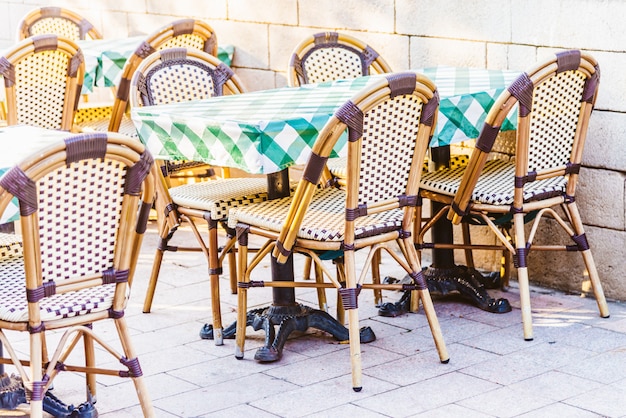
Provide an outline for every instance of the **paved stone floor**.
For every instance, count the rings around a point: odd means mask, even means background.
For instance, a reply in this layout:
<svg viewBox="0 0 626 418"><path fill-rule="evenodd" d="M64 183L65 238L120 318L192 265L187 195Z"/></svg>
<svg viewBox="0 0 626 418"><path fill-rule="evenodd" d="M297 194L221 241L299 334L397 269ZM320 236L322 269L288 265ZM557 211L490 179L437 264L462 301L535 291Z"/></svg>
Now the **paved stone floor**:
<svg viewBox="0 0 626 418"><path fill-rule="evenodd" d="M363 325L371 326L377 337L376 341L362 345L363 389L359 394L352 391L348 345L339 343L326 333L314 330L293 334L285 347L283 358L276 363L262 364L253 359L256 348L263 345L264 333L248 330L245 358L239 361L234 358L234 340L226 340L224 346L215 346L212 341L199 339L198 331L210 318L209 293L206 262L200 253L167 253L164 261L152 314L143 314L141 310L156 243L156 228L151 224L142 249L127 316L153 403L159 417L448 417L626 417L626 305L610 302L611 318L599 318L595 300L534 287L532 297L535 339L530 342L523 340L518 292L514 282L506 292L490 291L495 297L507 297L515 309L507 314L489 314L455 299L435 299L435 305L451 359L448 365L440 363L423 313L408 314L395 318L379 317L370 292L363 292L359 300L359 313ZM97 408L101 418L140 417L141 412L131 383L115 377L99 377ZM83 379L66 372L55 383L55 393L66 402L79 403L84 399ZM236 296L230 293L227 278L223 276L221 292L225 325L235 320ZM266 306L271 299L271 289L252 289L250 307ZM314 290L298 289L298 301L315 307L317 298ZM400 274L390 259L384 259L382 268L385 274ZM262 265L257 271L257 277L269 277L269 265ZM114 329L97 324L95 328L114 338ZM188 231L182 230L176 235L180 239L193 239ZM389 292L384 296L390 301L398 300L399 293ZM296 273L302 267L296 261Z"/></svg>

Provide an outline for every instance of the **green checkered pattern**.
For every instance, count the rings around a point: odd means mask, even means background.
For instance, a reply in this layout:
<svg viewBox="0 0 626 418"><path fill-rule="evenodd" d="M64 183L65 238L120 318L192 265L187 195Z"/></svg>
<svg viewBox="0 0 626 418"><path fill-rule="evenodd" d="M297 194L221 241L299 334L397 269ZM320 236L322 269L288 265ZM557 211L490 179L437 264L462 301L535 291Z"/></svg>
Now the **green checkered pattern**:
<svg viewBox="0 0 626 418"><path fill-rule="evenodd" d="M279 171L292 165L305 163L319 132L338 107L369 83L375 82L373 77L325 83L321 85L260 91L238 95L224 96L198 101L134 108L131 113L139 135L156 159L165 159L202 161L217 165L239 168L250 173L265 174ZM345 143L345 138L340 140L339 151Z"/></svg>
<svg viewBox="0 0 626 418"><path fill-rule="evenodd" d="M476 69L470 68L440 66L436 67L414 70L428 76L436 84L441 99L436 130L430 145L434 147L442 146L461 141L477 138L484 123L487 113L501 92L521 74L517 71ZM512 112L502 125L502 131L514 130L516 125L517 112Z"/></svg>
<svg viewBox="0 0 626 418"><path fill-rule="evenodd" d="M211 164L239 168L250 173L265 174L279 171L292 165L305 163L319 132L337 109L356 92L383 75L291 88L283 88L230 96L217 97L200 101L136 108L132 109L132 117L141 139L157 159L204 161ZM435 147L477 137L488 110L502 90L518 76L520 72L438 67L420 70L438 85L441 102L437 129L431 145ZM341 155L346 138L339 140L334 156ZM503 126L504 130L515 129L515 115Z"/></svg>
<svg viewBox="0 0 626 418"><path fill-rule="evenodd" d="M77 42L85 57L85 75L83 87L83 93L87 93L92 92L94 87L111 87L117 85L121 76L123 68L127 60L145 38L144 36L139 36L121 39L103 40L86 40ZM218 58L227 65L231 66L234 49L232 45L218 46Z"/></svg>

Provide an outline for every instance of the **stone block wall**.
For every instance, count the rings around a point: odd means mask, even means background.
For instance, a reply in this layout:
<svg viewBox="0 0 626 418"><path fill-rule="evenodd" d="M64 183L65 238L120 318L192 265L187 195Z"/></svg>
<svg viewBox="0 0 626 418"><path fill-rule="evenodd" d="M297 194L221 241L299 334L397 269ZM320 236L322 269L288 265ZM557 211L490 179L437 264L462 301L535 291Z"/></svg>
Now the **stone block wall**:
<svg viewBox="0 0 626 418"><path fill-rule="evenodd" d="M596 109L591 119L578 200L608 298L626 300L626 215L625 202L626 152L623 145L626 132L626 91L625 54L626 33L621 17L626 14L626 2L618 0L571 0L567 1L523 0L444 0L440 1L412 0L107 0L0 0L0 48L13 43L19 18L32 8L44 5L64 6L81 13L95 24L107 38L149 33L169 21L184 17L205 19L216 29L220 42L236 46L233 66L251 91L279 87L286 85L286 68L291 50L304 36L329 29L343 31L363 39L383 55L394 70L432 66L437 64L489 68L527 69L547 54L563 49L578 48L592 53L601 64L602 78ZM531 279L542 284L576 292L587 291L584 270L576 254L530 253ZM482 258L484 266L491 267L499 257L489 254ZM542 234L551 239L552 227Z"/></svg>

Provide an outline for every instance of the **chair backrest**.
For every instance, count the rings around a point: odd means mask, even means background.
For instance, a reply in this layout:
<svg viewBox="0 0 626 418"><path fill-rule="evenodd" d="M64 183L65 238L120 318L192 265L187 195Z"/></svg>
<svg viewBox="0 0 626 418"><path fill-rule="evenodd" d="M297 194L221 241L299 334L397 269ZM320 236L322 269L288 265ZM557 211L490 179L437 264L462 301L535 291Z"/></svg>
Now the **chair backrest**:
<svg viewBox="0 0 626 418"><path fill-rule="evenodd" d="M324 32L315 34L303 40L294 50L290 59L288 73L288 86L299 86L303 84L324 82L342 79L351 79L366 75L392 72L389 65L373 48L354 37L342 33L332 32Z"/></svg>
<svg viewBox="0 0 626 418"><path fill-rule="evenodd" d="M54 34L75 41L89 39L102 39L100 32L86 19L73 11L59 7L42 7L33 10L24 16L18 25L18 41L22 40L34 35L49 34Z"/></svg>
<svg viewBox="0 0 626 418"><path fill-rule="evenodd" d="M148 56L156 51L176 47L182 47L198 49L217 57L218 50L217 37L211 26L202 21L193 19L181 19L171 23L150 34L141 44L127 61L124 66L114 102L108 130L115 132L119 130L124 113L127 109L132 77L140 63Z"/></svg>
<svg viewBox="0 0 626 418"><path fill-rule="evenodd" d="M346 193L346 227L344 245L352 245L355 235L354 229L359 217L401 208L406 211L402 228L409 232L417 199L423 162L429 142L433 135L439 102L439 96L433 83L423 75L408 72L404 73L394 73L381 77L354 96L336 111L334 115L322 130L314 145L280 235L274 254L280 262L284 261L293 247L295 237L314 191L318 184L328 158L339 137L348 128L348 147ZM375 234L383 231L371 231Z"/></svg>
<svg viewBox="0 0 626 418"><path fill-rule="evenodd" d="M85 306L83 314L108 316L107 311L122 313L127 301L128 291L154 195L153 159L151 155L139 141L116 133L92 133L72 136L32 155L7 172L0 181L0 208L4 208L14 196L19 200L27 294L30 303L43 304L48 296L107 285L109 298L101 301L103 306ZM29 308L29 325L35 329L46 319L58 319L63 313ZM70 317L79 313L67 312L65 316Z"/></svg>
<svg viewBox="0 0 626 418"><path fill-rule="evenodd" d="M515 178L510 179L511 187L515 187L512 206L520 209L525 201L524 192L526 187L537 187L544 183L559 181L567 185L565 194L570 197L574 196L589 120L596 98L600 77L599 66L592 56L577 50L572 50L559 53L529 71L524 73L505 90L494 104L488 114L448 217L457 223L468 207L472 191L475 187L503 121L510 112L518 110L518 120L515 156ZM551 192L546 187L546 192L534 195L533 200L538 200L563 194L558 190Z"/></svg>
<svg viewBox="0 0 626 418"><path fill-rule="evenodd" d="M53 129L71 130L73 121L80 97L84 74L84 58L79 48L73 41L50 34L32 36L19 43L0 57L0 74L4 77L7 118L8 125L24 124Z"/></svg>
<svg viewBox="0 0 626 418"><path fill-rule="evenodd" d="M133 76L131 84L130 102L131 106L145 106L202 99L225 94L237 94L245 91L241 82L231 69L214 56L197 49L189 48L170 48L155 52L146 58L138 67Z"/></svg>

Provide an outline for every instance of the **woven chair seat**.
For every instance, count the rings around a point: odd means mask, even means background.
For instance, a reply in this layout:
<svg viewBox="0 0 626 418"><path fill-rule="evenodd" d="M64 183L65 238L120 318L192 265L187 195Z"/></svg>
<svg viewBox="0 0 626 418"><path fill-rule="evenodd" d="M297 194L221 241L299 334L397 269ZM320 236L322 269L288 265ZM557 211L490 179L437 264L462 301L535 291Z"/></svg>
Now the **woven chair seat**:
<svg viewBox="0 0 626 418"><path fill-rule="evenodd" d="M495 159L487 162L472 194L472 200L480 203L496 205L509 205L513 203L514 187L512 182L515 172L515 163ZM430 191L451 196L455 195L458 189L465 170L464 166L449 170L442 170L424 174L421 180L421 188ZM543 198L561 195L565 192L566 182L565 177L556 177L548 179L529 183L524 190L524 201L529 202L539 197Z"/></svg>
<svg viewBox="0 0 626 418"><path fill-rule="evenodd" d="M22 237L16 234L0 233L0 260L13 257L17 257L22 256L23 252Z"/></svg>
<svg viewBox="0 0 626 418"><path fill-rule="evenodd" d="M328 159L327 166L331 174L335 177L341 179L347 178L347 157L342 157L338 158ZM459 154L450 157L450 168L465 167L469 161L469 156L464 154ZM428 172L429 168L429 160L425 159L423 166L423 173Z"/></svg>
<svg viewBox="0 0 626 418"><path fill-rule="evenodd" d="M318 190L310 204L297 234L298 238L320 241L343 241L345 224L345 205L346 195L344 190L332 188ZM230 211L228 225L233 228L240 222L245 224L258 225L278 233L282 229L291 201L291 197L281 199L271 200L252 206L245 206ZM356 239L398 230L401 226L403 214L402 209L398 209L382 213L361 217L356 220L355 235Z"/></svg>
<svg viewBox="0 0 626 418"><path fill-rule="evenodd" d="M95 288L90 288L79 291L56 295L48 298L41 302L40 312L42 321L49 321L76 316L88 313L104 311L112 307L115 288L115 283ZM3 290L0 294L0 320L11 322L28 322L28 309L25 286L24 259L20 257L10 257L0 261L0 280L3 286Z"/></svg>
<svg viewBox="0 0 626 418"><path fill-rule="evenodd" d="M238 206L262 202L268 200L267 187L267 180L264 178L228 178L190 184L170 188L169 191L173 202L179 206L203 210L210 213L213 220L222 220L227 218L229 210Z"/></svg>

